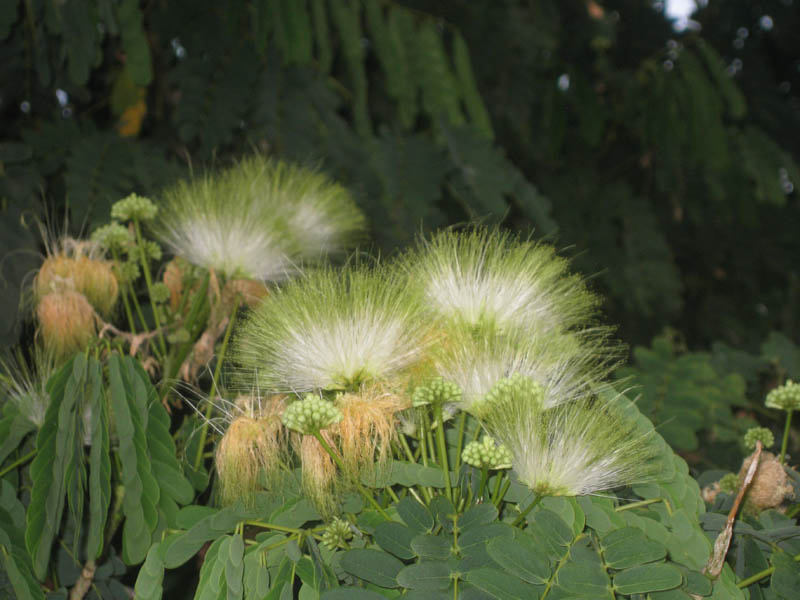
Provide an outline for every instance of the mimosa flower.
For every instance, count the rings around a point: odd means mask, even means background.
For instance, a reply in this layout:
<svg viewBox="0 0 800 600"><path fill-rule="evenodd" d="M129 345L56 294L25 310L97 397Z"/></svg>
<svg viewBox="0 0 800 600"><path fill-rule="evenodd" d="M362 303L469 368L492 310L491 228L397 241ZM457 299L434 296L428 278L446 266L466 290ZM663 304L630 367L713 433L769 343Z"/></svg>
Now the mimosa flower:
<svg viewBox="0 0 800 600"><path fill-rule="evenodd" d="M287 283L265 299L239 328L235 341L233 354L245 377L243 382L249 389L254 383L261 390L301 393L323 390L357 390L362 384L382 381L397 376L419 359L426 344L427 325L422 315L419 299L408 294L401 278L379 267L350 266L342 270L322 269Z"/></svg>
<svg viewBox="0 0 800 600"><path fill-rule="evenodd" d="M652 443L653 429L643 430L619 407L620 397L608 400L589 396L549 408L542 408L540 395L535 387L509 386L510 392L498 396L482 419L489 434L510 450L513 468L521 481L537 494L552 496L573 496L595 494L622 486L645 482L654 477L659 448L657 444Z"/></svg>
<svg viewBox="0 0 800 600"><path fill-rule="evenodd" d="M490 326L503 331L519 330L562 331L586 327L594 317L598 299L587 290L581 278L568 272L568 261L557 256L553 247L524 240L495 229L477 228L471 231L459 233L451 230L440 232L407 257L406 263L411 282L421 286L433 312L439 317L471 326Z"/></svg>
<svg viewBox="0 0 800 600"><path fill-rule="evenodd" d="M208 176L179 184L166 192L161 208L161 221L154 226L156 234L178 255L199 266L217 271L224 276L269 281L281 280L296 272L300 261L316 260L340 253L360 239L365 225L364 218L347 191L320 173L255 156L244 160L215 177Z"/></svg>

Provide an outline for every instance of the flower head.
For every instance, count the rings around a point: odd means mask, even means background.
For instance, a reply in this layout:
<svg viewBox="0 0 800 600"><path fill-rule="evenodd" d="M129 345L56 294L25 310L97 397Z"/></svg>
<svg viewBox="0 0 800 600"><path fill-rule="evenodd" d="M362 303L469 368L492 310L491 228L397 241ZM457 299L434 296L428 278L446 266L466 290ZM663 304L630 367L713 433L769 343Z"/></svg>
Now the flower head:
<svg viewBox="0 0 800 600"><path fill-rule="evenodd" d="M467 444L462 452L462 458L463 462L477 468L498 469L507 469L511 467L512 459L511 453L506 446L497 444L490 436L484 436L480 442L474 441Z"/></svg>
<svg viewBox="0 0 800 600"><path fill-rule="evenodd" d="M762 427L749 428L745 434L744 439L744 444L746 448L751 450L755 448L758 441L760 441L765 449L771 447L774 443L774 435L769 429Z"/></svg>
<svg viewBox="0 0 800 600"><path fill-rule="evenodd" d="M208 176L180 184L167 191L162 207L162 222L155 227L155 231L174 253L199 266L213 269L228 277L240 277L266 281L280 280L297 271L298 262L338 254L358 240L364 228L365 219L345 189L332 182L322 174L256 156L245 160L214 177Z"/></svg>
<svg viewBox="0 0 800 600"><path fill-rule="evenodd" d="M122 221L136 220L141 221L152 221L158 213L158 208L150 199L133 194L130 195L118 201L112 205L111 212L112 218Z"/></svg>
<svg viewBox="0 0 800 600"><path fill-rule="evenodd" d="M779 409L787 411L792 410L800 410L800 383L795 383L788 379L785 384L770 391L767 396L765 404L768 408Z"/></svg>
<svg viewBox="0 0 800 600"><path fill-rule="evenodd" d="M342 420L342 413L331 401L318 397L313 394L306 394L303 399L295 401L288 405L282 416L282 422L288 429L296 431L304 435L311 435L329 427Z"/></svg>
<svg viewBox="0 0 800 600"><path fill-rule="evenodd" d="M543 406L548 407L577 399L593 384L601 380L614 363L617 354L610 350L603 354L603 330L571 334L544 333L540 334L521 332L504 334L495 330L461 330L451 331L433 351L435 370L446 380L452 382L462 390L462 397L454 406L475 414L479 413L487 395L499 381L517 374L525 376L543 388Z"/></svg>
<svg viewBox="0 0 800 600"><path fill-rule="evenodd" d="M483 417L483 423L490 435L507 447L511 454L513 467L522 482L538 494L571 496L592 494L621 486L646 481L655 474L655 461L659 451L657 445L651 443L654 430L643 431L622 409L620 396L609 400L588 396L549 408L542 408L540 394L528 391L534 389L517 386L496 401Z"/></svg>
<svg viewBox="0 0 800 600"><path fill-rule="evenodd" d="M407 267L411 281L421 286L433 312L440 318L470 326L491 326L503 331L519 330L563 331L586 326L593 318L599 300L587 290L580 277L569 273L567 261L558 257L552 247L521 240L511 234L492 229L477 228L469 232L459 233L448 230L437 234L407 258Z"/></svg>
<svg viewBox="0 0 800 600"><path fill-rule="evenodd" d="M269 296L256 308L238 330L233 353L243 375L243 385L250 387L254 384L262 390L303 393L318 390L355 390L363 384L395 377L419 359L425 345L427 326L422 317L418 299L408 294L400 279L379 267L371 268L355 265L338 271L328 268L309 273L286 284Z"/></svg>

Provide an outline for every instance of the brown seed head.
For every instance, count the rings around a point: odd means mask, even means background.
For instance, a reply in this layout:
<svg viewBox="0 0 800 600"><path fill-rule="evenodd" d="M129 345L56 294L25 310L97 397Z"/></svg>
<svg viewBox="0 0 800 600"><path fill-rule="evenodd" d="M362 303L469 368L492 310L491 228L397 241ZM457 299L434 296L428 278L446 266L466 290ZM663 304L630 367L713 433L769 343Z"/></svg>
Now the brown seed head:
<svg viewBox="0 0 800 600"><path fill-rule="evenodd" d="M96 332L95 311L84 296L76 291L66 289L60 291L56 291L43 295L39 300L36 313L39 324L38 332L46 349L60 359L64 358L87 347Z"/></svg>

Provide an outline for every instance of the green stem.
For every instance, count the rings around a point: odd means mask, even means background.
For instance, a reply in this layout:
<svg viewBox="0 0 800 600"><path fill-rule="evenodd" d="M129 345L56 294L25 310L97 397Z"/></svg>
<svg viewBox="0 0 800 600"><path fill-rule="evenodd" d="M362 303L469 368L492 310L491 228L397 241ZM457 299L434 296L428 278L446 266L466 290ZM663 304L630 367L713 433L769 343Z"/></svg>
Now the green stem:
<svg viewBox="0 0 800 600"><path fill-rule="evenodd" d="M500 503L502 502L511 484L511 479L508 477L506 477L502 488L499 495L496 499L494 503L499 508Z"/></svg>
<svg viewBox="0 0 800 600"><path fill-rule="evenodd" d="M30 452L24 456L18 459L14 462L2 470L0 470L0 478L4 477L8 473L19 466L27 462L31 459L36 456L38 450L35 449Z"/></svg>
<svg viewBox="0 0 800 600"><path fill-rule="evenodd" d="M401 433L399 436L400 442L407 459L412 463L416 462L407 441L405 434Z"/></svg>
<svg viewBox="0 0 800 600"><path fill-rule="evenodd" d="M453 471L458 472L460 467L461 455L463 447L463 442L465 430L466 416L466 412L462 411L459 418L458 432L454 465Z"/></svg>
<svg viewBox="0 0 800 600"><path fill-rule="evenodd" d="M517 517L512 523L512 528L520 524L524 519L539 503L543 499L544 495L540 494L537 494L534 499Z"/></svg>
<svg viewBox="0 0 800 600"><path fill-rule="evenodd" d="M478 490L477 497L480 499L483 495L488 479L488 466L483 466L481 470L481 477Z"/></svg>
<svg viewBox="0 0 800 600"><path fill-rule="evenodd" d="M127 285L122 285L122 294L121 294L125 311L128 321L131 333L136 334L137 332L131 308L128 297L128 289ZM112 247L112 256L116 265L122 265L116 249Z"/></svg>
<svg viewBox="0 0 800 600"><path fill-rule="evenodd" d="M217 359L211 385L211 389L209 395L209 401L204 414L204 420L200 435L200 439L195 460L195 469L199 469L202 462L204 449L210 420L213 409L217 391L217 385L228 344L236 318L240 302L239 298L237 295L232 311L223 339Z"/></svg>
<svg viewBox="0 0 800 600"><path fill-rule="evenodd" d="M663 498L652 498L634 502L621 506L615 507L615 512L619 512L645 506L663 501Z"/></svg>
<svg viewBox="0 0 800 600"><path fill-rule="evenodd" d="M786 419L779 460L780 464L784 464L785 456L786 451L790 432L790 426L793 410L788 408Z"/></svg>
<svg viewBox="0 0 800 600"><path fill-rule="evenodd" d="M443 413L441 403L437 402L435 406L435 417L438 424L436 431L439 455L439 462L444 476L446 496L452 502L453 498L453 494L451 486L449 466L444 428Z"/></svg>
<svg viewBox="0 0 800 600"><path fill-rule="evenodd" d="M163 356L166 356L167 352L166 344L161 327L160 318L158 308L153 299L153 284L145 249L143 237L138 219L134 218L133 220L141 264L149 296L155 323L158 334L160 348Z"/></svg>
<svg viewBox="0 0 800 600"><path fill-rule="evenodd" d="M314 436L329 456L330 456L342 473L347 473L345 466L339 456L327 442L318 430L311 434ZM375 499L362 485L358 480L354 478L353 481L362 495L386 520L391 520L388 515Z"/></svg>
<svg viewBox="0 0 800 600"><path fill-rule="evenodd" d="M274 530L288 533L297 534L303 534L305 530L283 526L261 521L255 520L249 520L244 522L244 524L261 528Z"/></svg>
<svg viewBox="0 0 800 600"><path fill-rule="evenodd" d="M496 475L495 487L491 497L491 501L496 504L496 499L499 495L502 483L503 476L504 475L498 472Z"/></svg>
<svg viewBox="0 0 800 600"><path fill-rule="evenodd" d="M743 589L764 578L772 574L775 570L775 566L771 566L741 581L736 584L739 589ZM795 562L800 562L800 554L798 554L792 557Z"/></svg>

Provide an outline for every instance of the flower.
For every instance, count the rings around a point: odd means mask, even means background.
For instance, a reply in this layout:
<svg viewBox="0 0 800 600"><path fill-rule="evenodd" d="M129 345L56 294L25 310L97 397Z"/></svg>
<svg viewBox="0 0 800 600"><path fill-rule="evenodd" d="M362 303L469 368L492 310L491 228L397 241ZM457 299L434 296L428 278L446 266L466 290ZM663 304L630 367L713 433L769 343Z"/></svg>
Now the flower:
<svg viewBox="0 0 800 600"><path fill-rule="evenodd" d="M621 395L605 400L602 395L584 397L549 408L542 408L540 395L534 386L506 386L509 392L496 399L481 420L490 435L510 450L512 464L521 481L537 494L555 496L572 496L593 494L624 485L645 482L655 474L659 446L651 443L654 429L644 430L623 411Z"/></svg>
<svg viewBox="0 0 800 600"><path fill-rule="evenodd" d="M800 409L800 384L792 382L792 380L787 380L785 384L770 391L766 398L765 405L770 408L788 411Z"/></svg>
<svg viewBox="0 0 800 600"><path fill-rule="evenodd" d="M437 318L444 318L450 322L472 326L490 326L506 332L514 330L562 331L585 327L594 317L598 299L587 290L581 278L568 272L568 261L558 257L552 247L521 240L511 234L488 228L476 228L463 234L449 230L438 233L407 256L405 263L411 283L422 286L424 294Z"/></svg>
<svg viewBox="0 0 800 600"><path fill-rule="evenodd" d="M267 483L276 481L279 470L286 461L285 457L288 447L288 438L279 418L286 406L285 401L282 397L264 399L249 397L240 397L236 402L225 407L223 419L230 422L216 448L215 461L220 483L219 498L221 504L226 505L242 500L247 503L251 501L260 484L262 473Z"/></svg>
<svg viewBox="0 0 800 600"><path fill-rule="evenodd" d="M380 267L370 268L356 264L337 271L327 267L307 274L284 285L262 301L238 329L232 353L240 368L240 380L243 385L269 391L302 393L323 390L356 390L363 384L397 376L419 359L426 344L427 325L423 319L419 299L408 294L400 278Z"/></svg>
<svg viewBox="0 0 800 600"><path fill-rule="evenodd" d="M474 414L481 412L481 405L490 391L500 380L519 374L531 379L543 388L543 406L550 407L579 398L592 384L600 381L614 363L617 354L610 350L603 354L603 334L600 330L577 334L563 334L549 333L535 334L522 331L506 334L494 330L480 331L462 329L449 332L441 343L432 350L434 367L444 379L453 383L463 391L460 401L449 406L449 411L458 408Z"/></svg>
<svg viewBox="0 0 800 600"><path fill-rule="evenodd" d="M199 266L215 270L224 276L269 281L281 280L298 271L298 263L338 254L358 240L365 226L365 220L347 191L320 173L255 156L244 160L215 177L208 176L179 184L167 191L162 206L162 221L154 227L155 232L174 253Z"/></svg>

